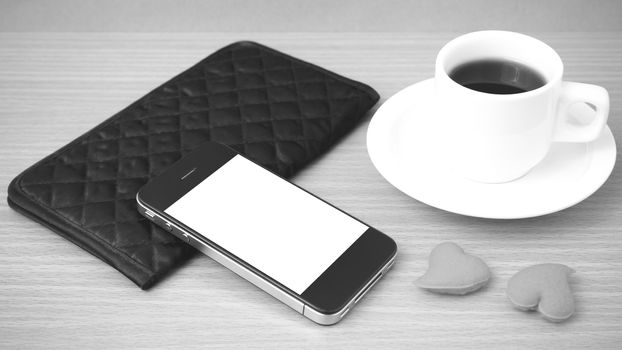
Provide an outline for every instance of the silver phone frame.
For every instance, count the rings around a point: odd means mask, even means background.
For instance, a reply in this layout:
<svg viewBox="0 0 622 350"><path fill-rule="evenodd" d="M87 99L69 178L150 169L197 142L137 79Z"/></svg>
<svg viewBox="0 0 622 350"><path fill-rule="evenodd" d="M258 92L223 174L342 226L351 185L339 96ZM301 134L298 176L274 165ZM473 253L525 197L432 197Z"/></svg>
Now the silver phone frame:
<svg viewBox="0 0 622 350"><path fill-rule="evenodd" d="M155 210L148 208L146 204L141 201L137 193L136 198L138 211L145 217L159 226L165 229L219 263L272 296L311 320L321 325L332 325L338 323L362 298L394 264L397 252L391 258L356 295L352 297L344 307L335 313L329 314L322 313L305 304L278 286L239 263L227 255L221 252L202 240L197 238L193 232L185 229L166 219Z"/></svg>

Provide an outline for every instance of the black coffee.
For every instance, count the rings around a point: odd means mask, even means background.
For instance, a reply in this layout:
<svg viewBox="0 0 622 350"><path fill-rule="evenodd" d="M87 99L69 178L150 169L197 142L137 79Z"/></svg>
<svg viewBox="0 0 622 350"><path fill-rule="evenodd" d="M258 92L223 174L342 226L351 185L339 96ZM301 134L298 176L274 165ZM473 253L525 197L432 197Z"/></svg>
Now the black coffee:
<svg viewBox="0 0 622 350"><path fill-rule="evenodd" d="M450 77L457 83L470 89L482 92L494 94L512 94L521 93L536 89L546 84L546 81L540 73L525 65L517 62L506 60L485 59L466 63L459 66L450 72Z"/></svg>

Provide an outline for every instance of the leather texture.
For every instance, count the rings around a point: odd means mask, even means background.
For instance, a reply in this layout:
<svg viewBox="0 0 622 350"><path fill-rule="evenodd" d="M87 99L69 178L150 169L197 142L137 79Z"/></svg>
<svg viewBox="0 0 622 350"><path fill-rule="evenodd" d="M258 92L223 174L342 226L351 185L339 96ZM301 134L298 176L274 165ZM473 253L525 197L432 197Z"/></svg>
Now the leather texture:
<svg viewBox="0 0 622 350"><path fill-rule="evenodd" d="M13 208L50 228L117 269L143 289L151 287L167 273L194 255L194 249L143 218L136 209L135 195L143 184L206 140L216 141L227 145L284 177L290 176L324 152L336 141L354 127L379 98L372 88L253 42L238 42L221 49L149 93L109 119L21 173L10 183L8 201Z"/></svg>

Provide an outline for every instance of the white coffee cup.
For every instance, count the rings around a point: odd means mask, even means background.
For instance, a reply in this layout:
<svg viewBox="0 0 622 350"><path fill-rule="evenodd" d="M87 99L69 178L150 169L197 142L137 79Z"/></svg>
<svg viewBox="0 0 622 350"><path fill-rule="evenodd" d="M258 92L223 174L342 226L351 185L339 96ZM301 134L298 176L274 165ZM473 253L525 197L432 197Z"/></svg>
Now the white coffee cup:
<svg viewBox="0 0 622 350"><path fill-rule="evenodd" d="M545 157L553 142L588 142L596 139L605 126L609 111L609 96L604 88L594 85L562 81L563 64L558 54L548 45L532 37L517 33L501 31L481 31L463 35L449 42L442 48L437 56L435 74L436 94L439 113L436 117L441 127L442 144L446 146L448 162L455 171L472 180L489 183L501 183L514 180L526 174ZM498 59L519 62L538 72L544 77L546 84L531 91L513 94L495 94L476 91L461 85L450 78L451 71L463 63L486 59ZM589 103L595 108L595 118L586 125L577 124L569 117L568 108L576 103Z"/></svg>

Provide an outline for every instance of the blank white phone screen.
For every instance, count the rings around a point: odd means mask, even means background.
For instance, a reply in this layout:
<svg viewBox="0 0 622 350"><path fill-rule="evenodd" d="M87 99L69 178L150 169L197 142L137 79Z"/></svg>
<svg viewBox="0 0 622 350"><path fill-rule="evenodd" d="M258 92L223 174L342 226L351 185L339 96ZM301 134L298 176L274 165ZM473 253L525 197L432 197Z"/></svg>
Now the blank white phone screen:
<svg viewBox="0 0 622 350"><path fill-rule="evenodd" d="M237 155L188 192L164 211L169 215L300 295L343 253L369 228L365 225L241 156Z"/></svg>

